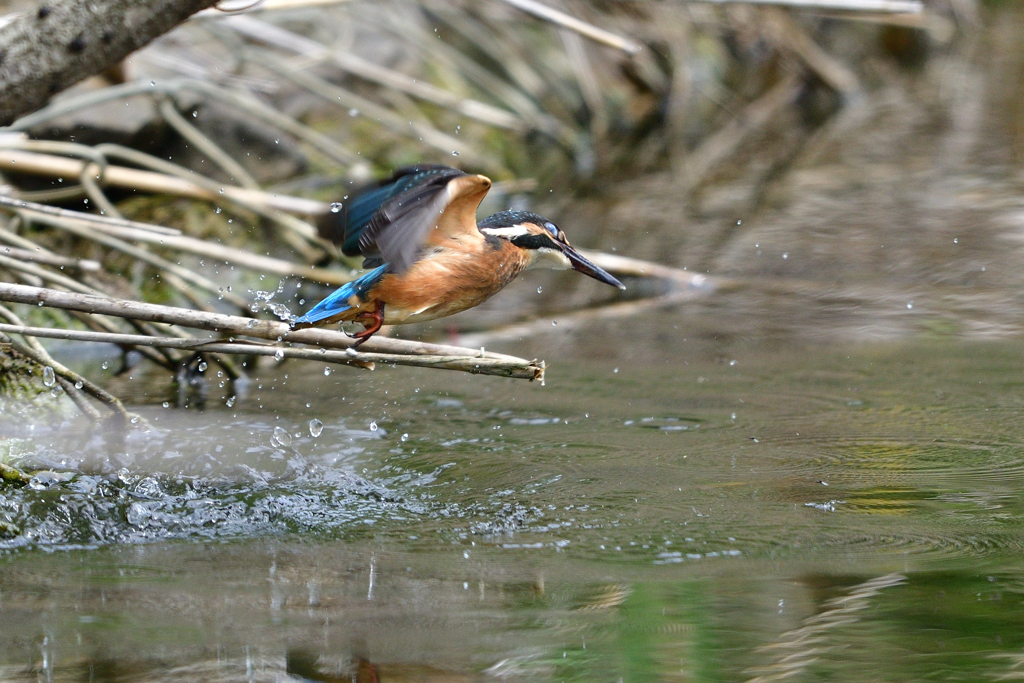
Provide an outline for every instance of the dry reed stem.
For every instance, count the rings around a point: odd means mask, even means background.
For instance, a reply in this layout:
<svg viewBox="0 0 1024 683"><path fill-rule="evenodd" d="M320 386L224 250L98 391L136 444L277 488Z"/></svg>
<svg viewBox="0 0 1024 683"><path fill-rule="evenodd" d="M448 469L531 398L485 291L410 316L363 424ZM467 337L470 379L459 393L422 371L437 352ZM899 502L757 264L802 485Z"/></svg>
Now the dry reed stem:
<svg viewBox="0 0 1024 683"><path fill-rule="evenodd" d="M93 149L107 157L120 158L150 169L184 178L233 203L244 209L257 213L276 222L305 240L317 243L318 237L315 227L291 215L257 204L249 204L237 198L227 198L223 184L180 166L134 149L111 143L102 143Z"/></svg>
<svg viewBox="0 0 1024 683"><path fill-rule="evenodd" d="M463 98L402 73L391 70L347 52L341 52L303 36L266 22L243 16L233 16L221 20L221 24L249 37L295 53L313 60L329 60L341 69L366 80L391 88L451 110L486 124L523 133L527 128L526 121L511 112L471 99Z"/></svg>
<svg viewBox="0 0 1024 683"><path fill-rule="evenodd" d="M644 48L640 43L617 35L576 18L570 15L533 0L501 0L508 4L514 6L523 11L550 22L576 32L586 37L624 52L630 55L635 55Z"/></svg>
<svg viewBox="0 0 1024 683"><path fill-rule="evenodd" d="M100 270L102 266L99 262L87 259L76 259L42 253L16 247L0 248L0 255L7 256L22 261L34 262L53 267L71 269L86 272L94 272ZM0 229L0 241L4 241L2 232L7 232Z"/></svg>
<svg viewBox="0 0 1024 683"><path fill-rule="evenodd" d="M332 161L348 166L363 163L359 156L351 152L335 141L263 103L247 92L239 92L217 84L189 78L174 78L166 81L152 82L136 81L62 98L42 109L14 122L8 129L12 131L26 131L70 113L111 101L139 95L151 95L159 93L175 94L183 90L190 90L218 100L230 106L236 114L245 115L278 128L298 138Z"/></svg>
<svg viewBox="0 0 1024 683"><path fill-rule="evenodd" d="M249 13L259 13L278 10L285 10L345 3L350 0L262 0L256 3L246 0L241 8L233 9L229 3L220 3L215 7L199 11L190 17L190 21L201 19L210 19Z"/></svg>
<svg viewBox="0 0 1024 683"><path fill-rule="evenodd" d="M685 173L681 181L684 191L694 190L705 179L710 171L734 152L747 136L766 125L779 111L793 102L799 94L802 86L802 78L796 75L789 75L760 98L748 104L741 112L704 141L687 159L685 165Z"/></svg>
<svg viewBox="0 0 1024 683"><path fill-rule="evenodd" d="M173 236L182 234L179 230L160 226L117 218L57 208L0 194L0 206L15 210L25 211L53 218L71 219L108 226L129 228L155 236Z"/></svg>
<svg viewBox="0 0 1024 683"><path fill-rule="evenodd" d="M111 164L104 167L100 175L104 185L216 202L226 198L244 205L252 204L296 214L313 215L327 213L329 209L328 203L310 199L225 185L223 195L200 186L192 181L168 174L130 168ZM10 149L9 142L0 140L0 168L29 174L56 177L80 177L87 167L87 162L65 157ZM25 141L27 149L33 141Z"/></svg>
<svg viewBox="0 0 1024 683"><path fill-rule="evenodd" d="M455 48L436 40L436 34L427 33L414 24L410 24L402 35L405 41L416 41L417 48L423 53L429 54L435 62L448 67L449 71L470 82L513 111L533 128L550 136L569 149L575 146L576 131L541 109L531 97ZM393 30L393 26L381 25L382 29Z"/></svg>
<svg viewBox="0 0 1024 683"><path fill-rule="evenodd" d="M0 282L0 300L33 305L41 305L57 308L145 321L171 324L235 335L345 349L351 347L355 340L340 332L322 329L292 330L287 323L247 318L110 298ZM510 356L450 346L374 337L360 347L362 353L390 353L400 356L416 355L451 356L467 359L490 359L521 368L521 374L513 376L537 380L543 376L543 364ZM509 376L502 365L502 372L492 373L482 365L477 371L483 374L498 374Z"/></svg>
<svg viewBox="0 0 1024 683"><path fill-rule="evenodd" d="M856 99L862 92L860 80L855 73L820 47L800 24L798 24L788 12L776 7L769 7L764 10L767 14L769 31L775 34L775 40L780 48L791 51L795 54L826 83L848 101Z"/></svg>
<svg viewBox="0 0 1024 683"><path fill-rule="evenodd" d="M853 12L899 13L910 13L917 14L923 12L925 6L918 0L692 0L696 2L705 2L711 4L728 4L732 3L749 4L775 5L803 9L814 9Z"/></svg>
<svg viewBox="0 0 1024 683"><path fill-rule="evenodd" d="M0 268L4 268L10 271L24 273L46 282L61 286L71 291L91 295L101 295L98 291L60 273L53 272L29 262L24 262L14 258L0 255Z"/></svg>
<svg viewBox="0 0 1024 683"><path fill-rule="evenodd" d="M185 140L193 145L242 186L250 190L260 190L259 185L242 166L205 135L181 116L171 100L165 97L158 104L158 109L165 122L170 126Z"/></svg>
<svg viewBox="0 0 1024 683"><path fill-rule="evenodd" d="M672 305L691 300L697 295L691 291L680 290L669 294L632 301L620 302L589 308L569 311L559 314L548 314L542 319L534 319L482 331L463 334L458 337L459 342L468 346L533 338L556 330L560 336L585 323L596 320L609 320L637 315L643 311ZM557 318L558 328L551 328L551 318Z"/></svg>
<svg viewBox="0 0 1024 683"><path fill-rule="evenodd" d="M669 280L686 286L697 287L703 287L712 286L713 280L707 276L668 266L644 260L596 251L586 250L579 250L582 255L600 267L618 276L637 277L653 277Z"/></svg>
<svg viewBox="0 0 1024 683"><path fill-rule="evenodd" d="M245 53L249 60L273 71L335 105L356 110L369 121L379 124L397 134L411 138L446 154L457 152L469 162L491 170L505 170L496 161L473 150L465 141L441 132L425 121L411 121L398 115L392 110L334 84L328 82L269 53L249 50Z"/></svg>
<svg viewBox="0 0 1024 683"><path fill-rule="evenodd" d="M223 245L191 237L167 234L155 234L147 225L83 213L60 210L62 214L41 213L31 216L34 222L62 227L69 221L86 221L99 231L123 239L159 245L164 248L187 252L213 259L225 261L260 273L302 278L336 287L353 280L349 274L333 270L318 269L271 257L254 254ZM0 206L14 206L34 212L34 206L25 206L25 202L0 195ZM132 223L131 227L123 227L123 223ZM103 219L116 222L106 222L96 219Z"/></svg>
<svg viewBox="0 0 1024 683"><path fill-rule="evenodd" d="M246 310L250 303L239 296L227 291L217 283L193 271L169 261L144 249L98 231L74 221L54 221L52 225L82 238L121 252L139 261L146 263L162 272L165 276L170 275L205 291L218 298L222 298L237 309ZM171 278L165 278L167 282L183 293L194 303L202 300L196 296L186 287L176 286Z"/></svg>

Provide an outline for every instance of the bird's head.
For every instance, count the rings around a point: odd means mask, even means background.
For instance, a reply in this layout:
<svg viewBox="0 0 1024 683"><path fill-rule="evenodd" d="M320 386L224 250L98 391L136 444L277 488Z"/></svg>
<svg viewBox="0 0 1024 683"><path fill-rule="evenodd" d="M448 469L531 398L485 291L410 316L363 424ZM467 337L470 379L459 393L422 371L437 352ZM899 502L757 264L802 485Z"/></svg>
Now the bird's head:
<svg viewBox="0 0 1024 683"><path fill-rule="evenodd" d="M605 283L625 290L624 285L614 277L581 255L569 243L564 233L552 222L534 213L510 210L495 214L478 223L479 229L485 235L507 240L525 252L530 260L528 268L544 267L560 270L572 269Z"/></svg>

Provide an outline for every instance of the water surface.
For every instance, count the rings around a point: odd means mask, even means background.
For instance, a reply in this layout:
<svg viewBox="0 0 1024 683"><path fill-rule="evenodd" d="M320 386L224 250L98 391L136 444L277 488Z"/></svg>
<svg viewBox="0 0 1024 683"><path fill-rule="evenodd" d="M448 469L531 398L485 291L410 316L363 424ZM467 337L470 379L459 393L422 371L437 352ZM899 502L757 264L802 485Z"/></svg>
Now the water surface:
<svg viewBox="0 0 1024 683"><path fill-rule="evenodd" d="M819 680L1013 679L1024 662L1024 575L1018 561L1024 530L1019 522L1024 461L1020 340L970 341L935 336L872 344L806 345L790 339L716 338L699 307L549 333L505 346L529 356L549 349L547 386L457 374L384 368L374 373L287 363L267 370L228 408L229 387L213 387L205 410L162 407L168 388L143 377L125 379L148 425L121 436L75 423L5 424L6 443L24 466L53 471L2 499L6 554L0 558L4 680L317 680L427 680ZM643 339L614 344L629 329L644 329Z"/></svg>

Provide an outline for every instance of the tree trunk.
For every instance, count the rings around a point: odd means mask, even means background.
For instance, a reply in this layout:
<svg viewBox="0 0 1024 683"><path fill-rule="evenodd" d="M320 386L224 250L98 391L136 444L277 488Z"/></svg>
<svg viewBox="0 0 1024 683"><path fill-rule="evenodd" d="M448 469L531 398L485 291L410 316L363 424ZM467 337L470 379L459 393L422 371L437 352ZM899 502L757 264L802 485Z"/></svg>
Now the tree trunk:
<svg viewBox="0 0 1024 683"><path fill-rule="evenodd" d="M215 0L53 0L39 5L37 9L23 14L0 30L0 125L9 125L18 117L41 108L52 95L119 62L131 53L177 25L196 12L213 4Z"/></svg>

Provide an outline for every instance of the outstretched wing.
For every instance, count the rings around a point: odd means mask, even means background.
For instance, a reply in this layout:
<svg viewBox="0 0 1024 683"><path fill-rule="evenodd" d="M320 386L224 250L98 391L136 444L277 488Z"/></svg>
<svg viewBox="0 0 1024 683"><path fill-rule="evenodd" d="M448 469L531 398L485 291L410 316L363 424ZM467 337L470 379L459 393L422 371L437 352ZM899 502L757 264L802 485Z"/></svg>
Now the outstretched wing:
<svg viewBox="0 0 1024 683"><path fill-rule="evenodd" d="M432 239L431 229L435 227L445 235L476 234L475 211L492 183L485 176L471 175L450 167L438 165L422 165L402 169L384 183L356 194L338 213L327 214L321 222L321 234L326 238L342 242L342 251L347 255L362 255L372 262L389 264L393 272L402 273L416 261L422 245Z"/></svg>

